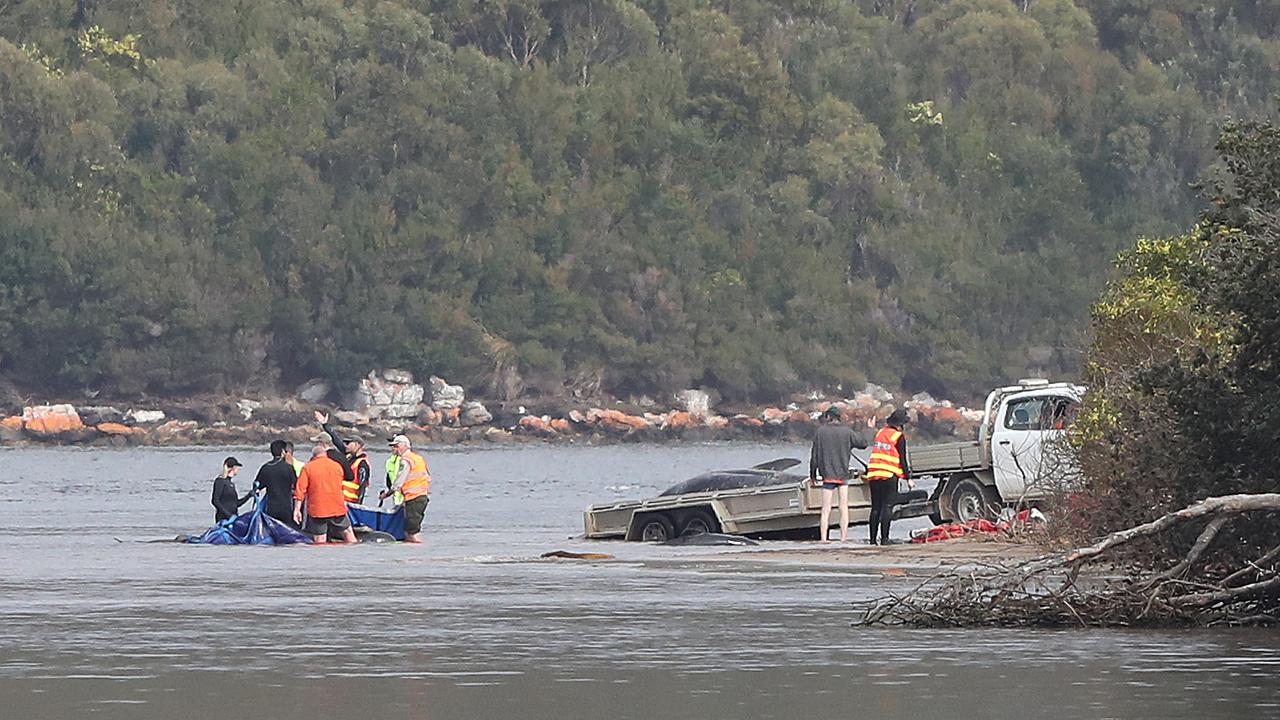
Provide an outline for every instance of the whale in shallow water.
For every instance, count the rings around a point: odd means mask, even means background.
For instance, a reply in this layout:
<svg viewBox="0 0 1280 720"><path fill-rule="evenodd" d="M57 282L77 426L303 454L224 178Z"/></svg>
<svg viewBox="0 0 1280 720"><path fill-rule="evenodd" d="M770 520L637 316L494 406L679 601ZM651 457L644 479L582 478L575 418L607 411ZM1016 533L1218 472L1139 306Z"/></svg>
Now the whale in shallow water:
<svg viewBox="0 0 1280 720"><path fill-rule="evenodd" d="M799 475L783 472L802 462L796 458L782 458L755 466L748 469L715 471L702 474L676 484L661 493L660 497L690 493L774 485L792 482L799 482L804 479Z"/></svg>

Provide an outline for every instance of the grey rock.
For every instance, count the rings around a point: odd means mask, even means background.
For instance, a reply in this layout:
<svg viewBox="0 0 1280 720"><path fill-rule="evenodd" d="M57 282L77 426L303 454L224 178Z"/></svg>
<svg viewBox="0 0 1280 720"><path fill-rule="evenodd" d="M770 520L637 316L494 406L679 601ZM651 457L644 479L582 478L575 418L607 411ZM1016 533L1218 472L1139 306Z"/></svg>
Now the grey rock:
<svg viewBox="0 0 1280 720"><path fill-rule="evenodd" d="M436 376L431 376L429 381L431 393L430 403L435 410L447 410L461 407L465 399L465 391L461 386L448 384L445 380Z"/></svg>
<svg viewBox="0 0 1280 720"><path fill-rule="evenodd" d="M385 369L381 371L382 378L388 382L406 385L413 383L413 376L411 372L401 369Z"/></svg>
<svg viewBox="0 0 1280 720"><path fill-rule="evenodd" d="M250 420L256 410L260 409L262 405L260 402L249 399L240 399L236 404L239 411L244 420Z"/></svg>
<svg viewBox="0 0 1280 720"><path fill-rule="evenodd" d="M353 426L363 426L368 425L370 421L370 417L363 413L353 411L341 410L333 413L333 419L342 425Z"/></svg>
<svg viewBox="0 0 1280 720"><path fill-rule="evenodd" d="M166 416L164 412L159 410L145 410L131 409L125 415L125 419L131 423L137 425L158 423L164 421Z"/></svg>
<svg viewBox="0 0 1280 720"><path fill-rule="evenodd" d="M676 393L675 398L679 406L695 418L704 418L710 415L710 395L704 391L695 389L687 389Z"/></svg>
<svg viewBox="0 0 1280 720"><path fill-rule="evenodd" d="M96 425L107 422L114 423L121 423L125 418L125 413L116 407L108 406L82 406L77 409L83 421L86 425Z"/></svg>
<svg viewBox="0 0 1280 720"><path fill-rule="evenodd" d="M414 384L397 384L387 386L389 396L390 400L389 405L411 405L415 406L423 401L425 394L425 390L422 385Z"/></svg>
<svg viewBox="0 0 1280 720"><path fill-rule="evenodd" d="M411 403L395 403L388 405L378 407L379 412L378 417L387 418L416 418L418 414L419 404L415 402Z"/></svg>
<svg viewBox="0 0 1280 720"><path fill-rule="evenodd" d="M402 418L413 417L417 415L417 406L423 399L425 391L421 385L398 382L397 379L412 379L412 375L405 371L395 370L373 370L360 381L348 399L347 405L356 411L363 413L374 419L382 417Z"/></svg>
<svg viewBox="0 0 1280 720"><path fill-rule="evenodd" d="M927 392L922 392L912 396L910 403L914 406L933 407L939 404L937 400Z"/></svg>
<svg viewBox="0 0 1280 720"><path fill-rule="evenodd" d="M493 419L492 415L482 403L473 401L464 403L461 407L461 411L459 417L460 424L464 426L474 426L487 424Z"/></svg>
<svg viewBox="0 0 1280 720"><path fill-rule="evenodd" d="M868 383L862 392L872 397L879 403L886 403L890 402L894 399L894 395L881 386L872 383Z"/></svg>
<svg viewBox="0 0 1280 720"><path fill-rule="evenodd" d="M329 396L331 389L330 384L321 379L315 378L304 383L297 388L296 393L297 397L304 402L310 404L316 404L322 402Z"/></svg>

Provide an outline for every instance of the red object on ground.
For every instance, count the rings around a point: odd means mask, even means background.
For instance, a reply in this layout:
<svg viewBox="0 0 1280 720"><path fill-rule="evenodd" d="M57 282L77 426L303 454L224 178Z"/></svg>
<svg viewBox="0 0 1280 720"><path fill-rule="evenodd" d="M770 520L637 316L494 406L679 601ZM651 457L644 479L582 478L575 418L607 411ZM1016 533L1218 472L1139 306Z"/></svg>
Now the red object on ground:
<svg viewBox="0 0 1280 720"><path fill-rule="evenodd" d="M1031 518L1030 510L1022 510L1010 521L991 522L985 519L978 519L963 523L954 523L935 526L926 533L912 538L912 543L922 543L942 541L953 539L976 533L996 533L1008 531L1014 524L1028 522Z"/></svg>

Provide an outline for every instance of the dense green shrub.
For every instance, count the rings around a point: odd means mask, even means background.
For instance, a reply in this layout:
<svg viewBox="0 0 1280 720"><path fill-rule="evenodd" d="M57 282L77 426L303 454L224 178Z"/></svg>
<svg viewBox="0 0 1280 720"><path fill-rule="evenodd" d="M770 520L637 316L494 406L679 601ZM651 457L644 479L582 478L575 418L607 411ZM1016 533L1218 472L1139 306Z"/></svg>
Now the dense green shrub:
<svg viewBox="0 0 1280 720"><path fill-rule="evenodd" d="M621 395L707 385L729 399L772 399L795 390L876 382L963 396L1017 376L1074 372L1083 317L1126 238L1171 233L1194 218L1192 182L1207 166L1217 117L1257 114L1277 88L1277 17L1257 3L961 0L896 2L649 0L263 0L247 3L142 0L127 4L30 0L0 6L0 379L34 391L179 394L287 384L318 375L349 382L375 366L402 366L508 396L596 388Z"/></svg>

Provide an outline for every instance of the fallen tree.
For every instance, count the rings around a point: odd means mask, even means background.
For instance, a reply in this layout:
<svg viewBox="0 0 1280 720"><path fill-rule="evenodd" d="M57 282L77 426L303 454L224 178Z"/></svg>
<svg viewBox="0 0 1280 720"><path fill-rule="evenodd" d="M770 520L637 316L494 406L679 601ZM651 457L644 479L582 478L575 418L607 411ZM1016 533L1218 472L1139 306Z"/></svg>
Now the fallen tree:
<svg viewBox="0 0 1280 720"><path fill-rule="evenodd" d="M1209 498L1132 528L1114 532L1094 544L1017 563L984 565L934 576L909 592L855 604L860 614L854 625L907 625L921 627L1000 626L1062 626L1105 627L1280 624L1280 545L1258 553L1253 559L1237 562L1239 547L1225 553L1213 543L1224 531L1241 518L1280 512L1280 493L1229 495ZM1165 568L1151 568L1124 552L1138 542L1163 540L1164 536L1202 523L1203 527L1180 560Z"/></svg>

